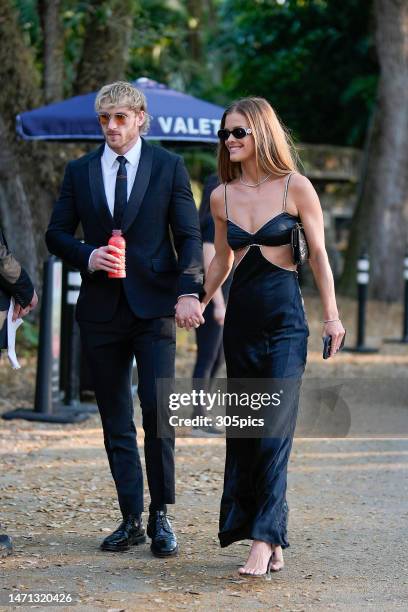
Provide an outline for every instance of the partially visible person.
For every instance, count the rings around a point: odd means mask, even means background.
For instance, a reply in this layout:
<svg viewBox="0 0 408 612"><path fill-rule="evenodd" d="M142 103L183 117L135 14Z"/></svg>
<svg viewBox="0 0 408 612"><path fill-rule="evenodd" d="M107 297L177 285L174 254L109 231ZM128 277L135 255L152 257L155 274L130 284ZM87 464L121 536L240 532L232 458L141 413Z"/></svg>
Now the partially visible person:
<svg viewBox="0 0 408 612"><path fill-rule="evenodd" d="M14 298L13 321L26 316L29 312L35 308L38 302L38 298L33 285L27 273L20 264L10 252L1 225L0 227L0 354L2 349L7 349L8 345L7 330L7 320L12 298ZM7 535L0 535L0 558L12 553L12 539Z"/></svg>
<svg viewBox="0 0 408 612"><path fill-rule="evenodd" d="M193 372L193 380L199 381L200 386L204 382L206 389L210 389L211 383L218 373L224 362L223 344L222 340L224 319L226 310L226 302L231 276L225 282L222 287L218 288L206 309L205 323L196 329L197 354ZM203 244L204 269L205 275L215 254L214 241L215 228L210 208L210 197L212 192L219 184L218 176L214 174L208 177L204 184L203 193L199 211L200 228ZM202 430L208 433L221 434L222 430L215 427L208 426L204 427L193 427L197 432ZM200 406L194 407L193 417L202 416L203 412Z"/></svg>

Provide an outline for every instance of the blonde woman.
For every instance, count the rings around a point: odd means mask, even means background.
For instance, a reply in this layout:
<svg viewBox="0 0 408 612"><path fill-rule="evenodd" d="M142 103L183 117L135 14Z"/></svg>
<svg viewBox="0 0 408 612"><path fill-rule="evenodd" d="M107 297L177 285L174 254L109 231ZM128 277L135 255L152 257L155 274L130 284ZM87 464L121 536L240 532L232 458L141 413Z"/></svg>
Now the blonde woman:
<svg viewBox="0 0 408 612"><path fill-rule="evenodd" d="M302 221L309 247L310 263L321 298L323 313L323 334L332 336L331 357L338 350L345 332L339 317L335 296L333 278L325 248L323 216L318 196L309 180L297 172L290 138L268 102L261 98L246 98L235 103L226 110L221 121L218 167L221 184L211 195L211 208L215 224L215 255L210 265L204 288L203 310L235 264L224 328L224 346L228 378L301 379L305 367L309 332L290 244L291 231L297 222ZM287 466L293 438L293 428L289 427L291 434L283 437L245 438L227 438L224 490L221 503L219 540L222 547L243 539L253 539L248 559L238 572L256 577L284 567L282 549L288 547L287 526L288 507L286 500ZM297 410L298 392L294 392L294 400Z"/></svg>

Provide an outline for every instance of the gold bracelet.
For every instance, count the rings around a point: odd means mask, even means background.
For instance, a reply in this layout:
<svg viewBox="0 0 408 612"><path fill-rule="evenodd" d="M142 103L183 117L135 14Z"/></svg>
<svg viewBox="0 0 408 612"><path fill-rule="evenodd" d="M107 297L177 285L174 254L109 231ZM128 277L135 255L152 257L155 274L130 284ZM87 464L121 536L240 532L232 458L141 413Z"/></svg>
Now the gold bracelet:
<svg viewBox="0 0 408 612"><path fill-rule="evenodd" d="M340 321L340 318L336 318L338 319L324 320L323 323L335 322Z"/></svg>

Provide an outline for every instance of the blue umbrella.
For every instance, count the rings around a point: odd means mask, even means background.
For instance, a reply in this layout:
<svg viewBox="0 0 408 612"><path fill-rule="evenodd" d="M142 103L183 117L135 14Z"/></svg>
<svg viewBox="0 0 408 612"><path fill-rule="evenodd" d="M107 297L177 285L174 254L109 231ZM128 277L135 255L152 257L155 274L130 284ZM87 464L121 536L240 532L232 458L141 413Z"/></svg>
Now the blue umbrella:
<svg viewBox="0 0 408 612"><path fill-rule="evenodd" d="M171 89L164 85L143 77L134 81L134 85L145 93L148 105L148 111L152 118L149 133L144 137L151 140L189 142L217 142L217 133L224 108ZM73 97L73 98L19 114L16 118L17 133L25 140L104 140L94 109L95 93Z"/></svg>

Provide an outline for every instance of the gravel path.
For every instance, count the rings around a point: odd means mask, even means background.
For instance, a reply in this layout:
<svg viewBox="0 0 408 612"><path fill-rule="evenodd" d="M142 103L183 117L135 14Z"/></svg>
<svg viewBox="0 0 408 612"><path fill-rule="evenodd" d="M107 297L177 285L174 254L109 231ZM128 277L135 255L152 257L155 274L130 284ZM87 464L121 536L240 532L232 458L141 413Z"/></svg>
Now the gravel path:
<svg viewBox="0 0 408 612"><path fill-rule="evenodd" d="M218 545L217 527L224 458L224 439L177 439L177 504L170 511L180 544L180 556L170 560L152 559L147 543L122 554L103 553L97 549L100 541L117 523L119 517L115 495L108 469L98 417L94 416L83 424L62 426L15 421L0 421L1 503L1 523L14 538L15 555L0 560L0 610L18 609L8 604L10 594L34 591L72 594L80 603L74 606L39 606L35 609L116 610L283 610L290 612L305 610L408 610L408 575L407 554L408 528L408 438L295 438L289 470L288 489L290 546L285 552L286 568L269 580L238 577L237 569L248 553L248 541L221 550ZM310 353L307 376L399 378L407 374L408 350L389 347L387 355L364 357L344 354L334 363L322 366L316 341ZM28 405L32 394L33 366L28 363L22 378L0 366L0 412L16 405ZM191 346L183 346L182 338L178 372L186 372L191 363ZM370 402L359 407L368 424L372 418L372 406ZM401 420L401 406L384 406L391 418L394 411ZM144 436L138 427L139 444Z"/></svg>

